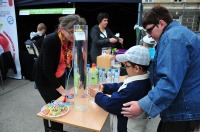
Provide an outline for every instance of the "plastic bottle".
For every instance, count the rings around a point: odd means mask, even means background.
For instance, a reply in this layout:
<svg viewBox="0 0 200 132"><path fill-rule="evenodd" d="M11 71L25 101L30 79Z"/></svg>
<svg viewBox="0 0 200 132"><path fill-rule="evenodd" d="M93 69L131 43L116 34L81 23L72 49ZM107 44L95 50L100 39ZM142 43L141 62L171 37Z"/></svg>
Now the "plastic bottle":
<svg viewBox="0 0 200 132"><path fill-rule="evenodd" d="M93 62L92 66L89 71L89 83L92 84L98 84L98 69L96 68L96 64L94 63Z"/></svg>
<svg viewBox="0 0 200 132"><path fill-rule="evenodd" d="M115 69L114 78L114 83L119 83L119 73L118 69Z"/></svg>
<svg viewBox="0 0 200 132"><path fill-rule="evenodd" d="M112 74L111 83L114 83L114 74Z"/></svg>
<svg viewBox="0 0 200 132"><path fill-rule="evenodd" d="M107 74L106 73L105 68L102 68L102 83L106 83Z"/></svg>
<svg viewBox="0 0 200 132"><path fill-rule="evenodd" d="M112 69L110 67L107 73L107 77L106 82L108 83L112 83Z"/></svg>
<svg viewBox="0 0 200 132"><path fill-rule="evenodd" d="M112 68L112 77L111 82L114 83L115 70L116 69Z"/></svg>
<svg viewBox="0 0 200 132"><path fill-rule="evenodd" d="M103 67L102 70L99 70L99 75L98 73L99 77L98 80L101 85L103 81L102 78L102 73Z"/></svg>
<svg viewBox="0 0 200 132"><path fill-rule="evenodd" d="M100 84L106 83L106 79L107 77L106 73L105 68L102 68L102 69L99 74L99 83L102 83Z"/></svg>
<svg viewBox="0 0 200 132"><path fill-rule="evenodd" d="M99 76L101 75L99 75L101 71L100 68L101 67L96 66L96 68L98 72L97 71L98 83L99 81Z"/></svg>

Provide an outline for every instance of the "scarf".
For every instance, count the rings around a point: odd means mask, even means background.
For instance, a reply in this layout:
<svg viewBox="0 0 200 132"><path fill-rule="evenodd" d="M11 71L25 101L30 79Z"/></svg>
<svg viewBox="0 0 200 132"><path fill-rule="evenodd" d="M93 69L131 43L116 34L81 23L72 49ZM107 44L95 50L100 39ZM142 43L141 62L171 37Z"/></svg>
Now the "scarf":
<svg viewBox="0 0 200 132"><path fill-rule="evenodd" d="M66 40L66 38L62 35L61 30L58 30L58 35L61 41L61 50L63 51L64 59L64 63L65 63L67 68L70 68L71 66L72 57L72 53L73 43L70 42Z"/></svg>

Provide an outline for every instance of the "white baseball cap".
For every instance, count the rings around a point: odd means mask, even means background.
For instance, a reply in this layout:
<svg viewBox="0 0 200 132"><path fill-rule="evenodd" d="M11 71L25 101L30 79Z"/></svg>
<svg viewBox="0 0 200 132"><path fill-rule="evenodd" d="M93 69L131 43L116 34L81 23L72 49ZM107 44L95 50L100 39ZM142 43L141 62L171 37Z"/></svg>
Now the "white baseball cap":
<svg viewBox="0 0 200 132"><path fill-rule="evenodd" d="M120 54L116 55L116 60L120 62L125 62L129 61L136 64L147 66L150 64L150 59L151 61L149 50L145 47L141 45L138 45L134 46L128 49L124 54Z"/></svg>
<svg viewBox="0 0 200 132"><path fill-rule="evenodd" d="M152 37L148 37L148 35L147 35L143 37L143 42L147 43L148 44L156 44L156 42Z"/></svg>

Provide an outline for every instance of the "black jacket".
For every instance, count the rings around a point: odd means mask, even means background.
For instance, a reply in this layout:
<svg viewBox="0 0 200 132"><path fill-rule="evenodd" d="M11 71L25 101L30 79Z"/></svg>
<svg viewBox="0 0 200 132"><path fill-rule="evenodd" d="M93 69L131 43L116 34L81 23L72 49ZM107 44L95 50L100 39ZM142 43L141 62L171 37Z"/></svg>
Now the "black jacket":
<svg viewBox="0 0 200 132"><path fill-rule="evenodd" d="M61 46L61 42L58 36L58 35L57 31L46 36L46 38L44 39L40 54L39 58L37 59L35 64L34 67L33 72L36 85L36 86L45 87L51 86L52 87L56 89L62 85L64 87L65 82L65 78L66 76L64 75L60 78L56 78L55 74L57 70L60 58Z"/></svg>
<svg viewBox="0 0 200 132"><path fill-rule="evenodd" d="M0 56L0 71L2 75L4 81L5 79L6 81L6 75L9 69L12 69L14 74L17 74L17 71L16 66L14 60L10 51L5 51L7 52L3 52Z"/></svg>
<svg viewBox="0 0 200 132"><path fill-rule="evenodd" d="M31 40L35 40L35 44L37 47L40 52L40 48L41 49L44 38L45 35L40 36L38 35L34 36Z"/></svg>
<svg viewBox="0 0 200 132"><path fill-rule="evenodd" d="M117 47L117 44L113 44L109 42L109 39L112 38L116 38L115 36L109 28L107 26L106 29L107 37L101 32L99 27L100 26L96 25L93 27L92 28L90 32L90 36L92 41L91 46L91 53L90 51L92 63L96 63L96 57L100 55L101 55L102 49L104 47Z"/></svg>

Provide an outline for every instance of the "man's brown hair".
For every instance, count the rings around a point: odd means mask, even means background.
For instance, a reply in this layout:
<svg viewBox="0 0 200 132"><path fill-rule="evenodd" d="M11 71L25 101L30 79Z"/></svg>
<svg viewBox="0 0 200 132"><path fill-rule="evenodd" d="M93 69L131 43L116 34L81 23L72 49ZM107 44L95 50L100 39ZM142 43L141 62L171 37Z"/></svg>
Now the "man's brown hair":
<svg viewBox="0 0 200 132"><path fill-rule="evenodd" d="M145 29L146 25L151 24L155 24L155 25L159 23L159 19L160 21L161 19L165 21L167 24L167 25L173 21L173 17L172 16L166 8L159 5L156 5L144 15L142 22L143 27L144 27Z"/></svg>

